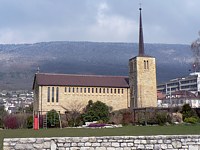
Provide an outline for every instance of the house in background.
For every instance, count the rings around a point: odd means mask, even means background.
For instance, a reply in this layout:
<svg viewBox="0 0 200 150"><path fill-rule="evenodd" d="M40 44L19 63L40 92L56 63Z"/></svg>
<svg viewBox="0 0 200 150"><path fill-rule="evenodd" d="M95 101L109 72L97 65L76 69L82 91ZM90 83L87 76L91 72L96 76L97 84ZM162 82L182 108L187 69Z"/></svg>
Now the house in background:
<svg viewBox="0 0 200 150"><path fill-rule="evenodd" d="M189 91L185 91L181 90L183 91L178 91L172 92L169 94L168 94L164 97L160 98L159 102L159 106L162 107L170 107L183 106L184 104L188 104L193 108L199 108L200 106L200 96L197 94L195 94Z"/></svg>

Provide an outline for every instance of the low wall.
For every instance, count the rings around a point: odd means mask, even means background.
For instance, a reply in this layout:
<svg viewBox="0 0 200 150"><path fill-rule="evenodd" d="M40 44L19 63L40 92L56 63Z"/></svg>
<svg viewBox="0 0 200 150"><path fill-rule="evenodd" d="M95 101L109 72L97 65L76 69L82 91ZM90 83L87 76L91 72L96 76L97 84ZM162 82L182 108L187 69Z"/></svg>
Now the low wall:
<svg viewBox="0 0 200 150"><path fill-rule="evenodd" d="M185 149L196 150L200 149L200 135L159 135L157 136L116 136L94 137L63 137L41 138L8 138L4 139L4 150L8 150L13 149L18 150L29 149L58 150L56 149L63 150L113 150L115 149L120 150L143 149L156 149L154 150L163 149L169 149L173 150L178 149Z"/></svg>

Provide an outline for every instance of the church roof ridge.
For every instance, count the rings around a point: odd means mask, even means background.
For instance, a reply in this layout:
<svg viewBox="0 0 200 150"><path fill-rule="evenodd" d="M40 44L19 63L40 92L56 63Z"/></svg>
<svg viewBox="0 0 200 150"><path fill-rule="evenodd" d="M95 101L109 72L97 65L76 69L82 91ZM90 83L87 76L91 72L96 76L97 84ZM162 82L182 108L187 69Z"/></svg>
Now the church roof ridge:
<svg viewBox="0 0 200 150"><path fill-rule="evenodd" d="M57 75L70 76L83 76L96 77L123 77L121 78L126 77L127 77L129 76L115 75L103 75L89 74L71 74L57 73L35 73L37 74L50 75Z"/></svg>
<svg viewBox="0 0 200 150"><path fill-rule="evenodd" d="M68 74L42 73L36 73L35 76L33 86L33 90L36 84L43 86L72 86L91 87L103 87L122 88L129 88L129 80L128 76L114 76L96 75L88 75Z"/></svg>

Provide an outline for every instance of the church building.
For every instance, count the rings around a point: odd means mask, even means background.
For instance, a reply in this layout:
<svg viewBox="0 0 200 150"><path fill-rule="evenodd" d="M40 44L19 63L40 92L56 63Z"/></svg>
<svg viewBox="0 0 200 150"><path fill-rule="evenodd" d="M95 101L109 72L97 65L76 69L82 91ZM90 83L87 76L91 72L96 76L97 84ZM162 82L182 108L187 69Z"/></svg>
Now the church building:
<svg viewBox="0 0 200 150"><path fill-rule="evenodd" d="M142 21L141 8L140 9L139 38L139 55L129 60L129 76L115 76L93 75L83 75L61 74L40 73L36 73L34 79L33 87L34 93L34 111L46 112L54 109L63 113L68 110L72 109L79 106L85 107L89 100L100 101L105 103L113 109L111 110L129 109L151 107L157 107L157 101L156 78L156 65L155 58L145 54L144 47Z"/></svg>

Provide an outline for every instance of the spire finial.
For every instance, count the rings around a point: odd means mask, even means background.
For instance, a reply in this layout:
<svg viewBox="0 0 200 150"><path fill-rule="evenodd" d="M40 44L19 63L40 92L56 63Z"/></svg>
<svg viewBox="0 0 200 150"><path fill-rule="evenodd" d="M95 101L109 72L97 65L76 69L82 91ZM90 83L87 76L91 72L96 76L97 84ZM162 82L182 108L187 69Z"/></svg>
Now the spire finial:
<svg viewBox="0 0 200 150"><path fill-rule="evenodd" d="M40 71L39 65L37 68L37 73L41 72Z"/></svg>
<svg viewBox="0 0 200 150"><path fill-rule="evenodd" d="M140 9L139 7L140 13L139 27L139 56L143 56L144 54L144 45L143 34L142 21L142 16L141 9L142 11L141 4L140 2Z"/></svg>

